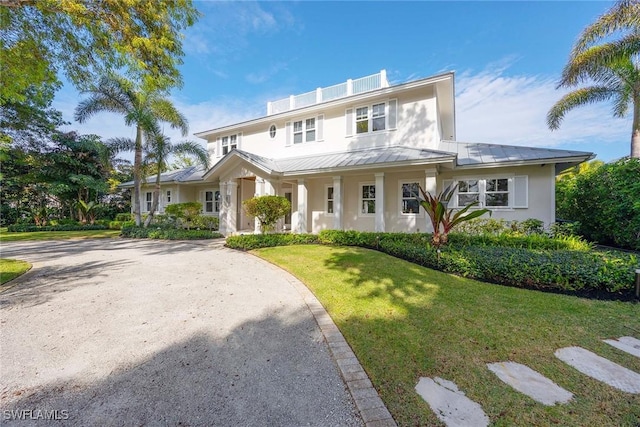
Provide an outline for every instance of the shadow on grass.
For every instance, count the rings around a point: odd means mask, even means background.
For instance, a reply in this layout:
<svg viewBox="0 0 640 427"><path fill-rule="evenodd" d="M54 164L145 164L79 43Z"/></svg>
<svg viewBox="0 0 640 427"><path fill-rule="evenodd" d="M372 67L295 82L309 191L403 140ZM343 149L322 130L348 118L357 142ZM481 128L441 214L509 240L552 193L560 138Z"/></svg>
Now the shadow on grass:
<svg viewBox="0 0 640 427"><path fill-rule="evenodd" d="M82 371L66 381L44 382L26 389L15 375L4 386L0 396L1 411L35 410L66 412L68 419L60 421L54 425L99 425L248 426L322 426L333 425L362 426L324 342L308 311L301 312L275 313L241 323L224 335L200 331L180 340L166 336L168 343L163 349L143 358L144 349L131 348L126 359L119 361L111 373L91 382ZM61 362L55 367L63 373L67 363L64 357L50 355ZM5 419L3 425L25 425L25 421ZM12 364L27 364L31 361L12 361ZM104 360L107 366L115 364L113 360ZM47 425L45 420L34 425ZM211 324L211 331L220 329Z"/></svg>

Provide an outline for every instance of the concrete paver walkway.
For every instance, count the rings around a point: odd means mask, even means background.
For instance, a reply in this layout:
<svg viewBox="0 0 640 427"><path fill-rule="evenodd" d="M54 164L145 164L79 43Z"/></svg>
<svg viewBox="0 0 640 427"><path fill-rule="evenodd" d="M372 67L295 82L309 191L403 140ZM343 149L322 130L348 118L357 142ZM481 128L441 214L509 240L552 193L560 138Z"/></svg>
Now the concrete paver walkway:
<svg viewBox="0 0 640 427"><path fill-rule="evenodd" d="M223 248L218 243L141 241L116 239L2 244L2 257L29 260L35 267L0 296L0 378L0 410L55 410L67 417L60 425L199 425L358 426L363 424L320 330L299 292L281 271L252 256ZM30 425L17 420L16 425Z"/></svg>

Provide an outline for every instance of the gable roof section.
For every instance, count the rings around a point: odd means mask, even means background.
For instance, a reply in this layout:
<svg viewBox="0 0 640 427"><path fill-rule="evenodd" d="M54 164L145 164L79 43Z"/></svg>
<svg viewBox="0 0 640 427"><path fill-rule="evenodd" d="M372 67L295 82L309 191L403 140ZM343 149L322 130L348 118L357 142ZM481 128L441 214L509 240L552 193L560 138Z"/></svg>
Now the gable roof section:
<svg viewBox="0 0 640 427"><path fill-rule="evenodd" d="M161 184L174 183L180 183L197 181L201 181L205 171L197 166L192 166L187 168L165 172L161 174L160 179ZM156 177L155 175L145 177L143 184L154 184ZM119 187L127 188L134 186L134 181L129 181L119 185Z"/></svg>
<svg viewBox="0 0 640 427"><path fill-rule="evenodd" d="M590 152L575 151L533 147L478 143L468 143L453 141L441 141L438 148L443 151L449 152L457 155L456 166L461 167L478 167L501 166L552 163L556 164L556 173L573 165L593 158L594 154Z"/></svg>
<svg viewBox="0 0 640 427"><path fill-rule="evenodd" d="M213 177L224 168L225 163L230 162L232 158L239 158L244 160L272 175L293 176L321 173L394 166L451 162L455 160L455 154L438 151L397 146L353 151L341 152L295 157L275 160L256 155L242 150L233 150L204 175L204 180Z"/></svg>

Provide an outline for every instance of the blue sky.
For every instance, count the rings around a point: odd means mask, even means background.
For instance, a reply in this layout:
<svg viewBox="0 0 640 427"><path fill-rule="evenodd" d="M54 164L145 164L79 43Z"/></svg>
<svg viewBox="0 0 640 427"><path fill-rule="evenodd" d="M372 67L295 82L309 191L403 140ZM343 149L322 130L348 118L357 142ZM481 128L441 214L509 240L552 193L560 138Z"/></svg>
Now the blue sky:
<svg viewBox="0 0 640 427"><path fill-rule="evenodd" d="M183 88L173 91L172 99L189 120L191 133L261 116L266 113L266 102L386 70L391 84L399 83L448 71L456 71L456 119L458 140L559 148L594 152L606 162L629 154L631 118L614 119L607 103L576 109L567 115L560 130L552 132L547 129L545 119L547 111L564 93L555 87L572 45L581 30L609 8L614 2L587 1L577 2L554 1L392 2L230 2L194 1L204 16L185 33L184 84ZM104 137L133 136L133 130L125 127L122 118L105 114L97 116L84 125L74 124L69 127L84 133L96 133ZM55 104L71 122L73 110L82 97L67 84L58 94Z"/></svg>

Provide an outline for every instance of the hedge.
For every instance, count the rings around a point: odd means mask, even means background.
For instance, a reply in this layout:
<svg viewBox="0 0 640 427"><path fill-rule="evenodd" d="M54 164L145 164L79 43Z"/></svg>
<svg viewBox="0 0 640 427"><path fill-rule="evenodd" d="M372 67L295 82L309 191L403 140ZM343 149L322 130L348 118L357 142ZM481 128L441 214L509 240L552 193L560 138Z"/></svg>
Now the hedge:
<svg viewBox="0 0 640 427"><path fill-rule="evenodd" d="M530 236L492 239L488 237L452 234L448 245L439 252L429 244L430 234L382 233L330 230L324 230L317 235L277 234L235 236L227 238L227 246L234 249L249 250L264 247L315 243L344 246L356 246L374 249L423 266L469 278L517 287L563 291L602 291L630 296L634 285L634 271L639 265L637 256L619 251L594 251L578 239L553 239L542 236Z"/></svg>
<svg viewBox="0 0 640 427"><path fill-rule="evenodd" d="M75 224L66 225L46 226L38 226L31 224L14 224L8 226L7 229L8 232L26 232L49 231L72 231L95 230L104 230L109 228L105 225L99 224L87 224L83 225Z"/></svg>
<svg viewBox="0 0 640 427"><path fill-rule="evenodd" d="M223 237L220 233L207 230L191 230L170 228L154 227L150 227L146 228L133 226L126 226L122 228L120 237L139 238L160 239L171 240L187 240L210 239L219 238Z"/></svg>

